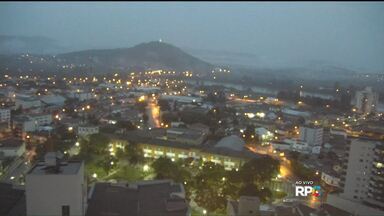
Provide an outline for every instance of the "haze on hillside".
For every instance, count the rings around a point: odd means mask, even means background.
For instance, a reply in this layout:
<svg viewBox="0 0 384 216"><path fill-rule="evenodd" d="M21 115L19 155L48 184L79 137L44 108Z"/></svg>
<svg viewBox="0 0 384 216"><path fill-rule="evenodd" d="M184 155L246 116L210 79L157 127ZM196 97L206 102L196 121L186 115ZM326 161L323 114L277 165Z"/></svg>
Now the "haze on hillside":
<svg viewBox="0 0 384 216"><path fill-rule="evenodd" d="M21 50L20 41L32 36L40 43L31 43L37 47L45 37L50 48L38 49L42 52L62 53L72 51L91 49L131 47L140 43L159 40L172 44L208 62L249 65L257 67L286 67L313 66L325 64L349 68L361 72L373 72L384 73L384 4L380 2L358 3L349 2L337 3L327 2L315 3L311 2L301 3L243 2L239 3L169 2L156 3L150 2L141 3L117 2L109 3L105 2L89 3L82 2L50 3L9 3L0 3L0 35L11 36L4 39L8 51ZM20 39L14 40L15 35Z"/></svg>

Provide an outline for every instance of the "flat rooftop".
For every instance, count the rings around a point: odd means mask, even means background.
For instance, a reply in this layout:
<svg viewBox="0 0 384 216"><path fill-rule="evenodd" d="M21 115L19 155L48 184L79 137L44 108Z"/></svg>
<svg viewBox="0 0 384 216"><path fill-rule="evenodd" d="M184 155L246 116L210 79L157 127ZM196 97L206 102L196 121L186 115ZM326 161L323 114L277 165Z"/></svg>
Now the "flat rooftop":
<svg viewBox="0 0 384 216"><path fill-rule="evenodd" d="M59 171L57 172L54 171L53 167L47 167L45 163L44 162L40 162L33 166L28 173L28 175L56 175L54 174L61 175L73 175L78 173L83 163L82 161L66 161L64 162L60 162L60 163L59 167L58 165Z"/></svg>
<svg viewBox="0 0 384 216"><path fill-rule="evenodd" d="M189 206L185 199L177 196L172 196L172 193L179 192L181 191L180 184L175 184L167 180L161 181L147 181L130 184L122 185L107 183L96 183L93 189L93 193L89 201L86 216L122 215L141 216L164 215L171 216L183 216L187 214Z"/></svg>

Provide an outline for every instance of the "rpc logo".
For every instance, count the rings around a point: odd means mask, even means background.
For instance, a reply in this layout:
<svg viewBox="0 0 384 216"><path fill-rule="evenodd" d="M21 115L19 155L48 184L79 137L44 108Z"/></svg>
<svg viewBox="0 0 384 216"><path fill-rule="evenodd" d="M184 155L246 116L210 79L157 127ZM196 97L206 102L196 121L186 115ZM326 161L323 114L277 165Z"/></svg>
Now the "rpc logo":
<svg viewBox="0 0 384 216"><path fill-rule="evenodd" d="M307 185L307 186L296 185L295 188L295 196L300 196L307 197L305 196L311 195L315 197L320 197L321 195L321 187L319 186L311 186Z"/></svg>

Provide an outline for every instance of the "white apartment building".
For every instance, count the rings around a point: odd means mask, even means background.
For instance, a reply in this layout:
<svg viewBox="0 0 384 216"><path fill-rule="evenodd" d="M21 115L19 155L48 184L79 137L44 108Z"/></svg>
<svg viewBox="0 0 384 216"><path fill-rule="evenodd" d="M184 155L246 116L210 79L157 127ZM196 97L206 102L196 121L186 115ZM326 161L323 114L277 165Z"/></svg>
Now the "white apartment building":
<svg viewBox="0 0 384 216"><path fill-rule="evenodd" d="M358 139L352 139L348 147L349 149L345 157L344 170L344 174L341 179L341 186L344 192L339 195L344 199L363 204L365 206L383 211L384 215L384 144L382 141L365 138L360 138ZM369 212L365 212L365 214L369 214Z"/></svg>
<svg viewBox="0 0 384 216"><path fill-rule="evenodd" d="M309 146L321 146L323 143L323 128L315 126L300 126L300 139L308 143Z"/></svg>
<svg viewBox="0 0 384 216"><path fill-rule="evenodd" d="M45 161L37 164L26 174L26 204L27 216L85 216L87 198L87 188L84 173L84 163L80 161L74 161L60 162L60 155L54 152L48 152L45 157Z"/></svg>
<svg viewBox="0 0 384 216"><path fill-rule="evenodd" d="M28 115L20 116L14 120L14 127L17 126L19 126L23 131L28 132L36 131L41 126L48 125L52 123L52 118L51 114L34 114L32 115Z"/></svg>

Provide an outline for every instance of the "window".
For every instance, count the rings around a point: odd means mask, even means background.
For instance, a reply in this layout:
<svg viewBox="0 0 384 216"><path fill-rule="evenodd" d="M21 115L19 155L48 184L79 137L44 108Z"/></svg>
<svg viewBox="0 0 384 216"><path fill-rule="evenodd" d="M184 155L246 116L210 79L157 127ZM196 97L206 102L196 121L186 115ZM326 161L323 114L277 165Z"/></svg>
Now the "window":
<svg viewBox="0 0 384 216"><path fill-rule="evenodd" d="M70 216L70 207L67 205L63 206L62 207L62 216Z"/></svg>

